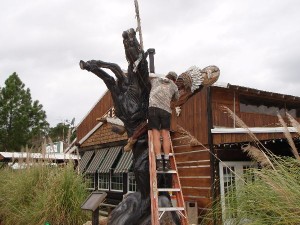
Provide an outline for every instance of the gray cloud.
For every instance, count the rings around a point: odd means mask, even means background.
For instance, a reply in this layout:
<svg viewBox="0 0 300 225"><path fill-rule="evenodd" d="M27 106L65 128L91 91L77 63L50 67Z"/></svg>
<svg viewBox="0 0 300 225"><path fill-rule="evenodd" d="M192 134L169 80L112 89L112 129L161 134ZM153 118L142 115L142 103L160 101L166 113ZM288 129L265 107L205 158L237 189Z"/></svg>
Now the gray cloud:
<svg viewBox="0 0 300 225"><path fill-rule="evenodd" d="M151 1L139 0L145 49L152 47L156 48L155 62L156 72L162 74L172 70L181 73L194 64L201 67L213 64L219 66L221 70L220 81L265 90L300 96L298 76L300 48L298 42L300 34L299 19L300 2L293 0L282 1L252 0L241 1L235 0L223 1L219 0L207 1L190 0L186 1L179 0ZM31 90L33 99L39 100L44 106L51 125L75 117L78 123L107 89L102 81L92 74L81 70L78 65L79 60L99 59L117 63L123 68L127 67L121 36L123 30L136 26L133 0L92 0L84 1L74 0L34 1L4 0L1 5L0 24L2 31L0 37L0 86L3 86L5 79L15 71Z"/></svg>

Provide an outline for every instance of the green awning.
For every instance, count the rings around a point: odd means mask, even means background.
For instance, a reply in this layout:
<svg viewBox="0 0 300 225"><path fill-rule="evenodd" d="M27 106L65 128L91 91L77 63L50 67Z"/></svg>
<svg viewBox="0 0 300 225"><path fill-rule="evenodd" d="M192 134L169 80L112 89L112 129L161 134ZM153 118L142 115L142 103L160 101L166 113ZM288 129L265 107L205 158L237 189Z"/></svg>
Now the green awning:
<svg viewBox="0 0 300 225"><path fill-rule="evenodd" d="M132 151L128 152L123 152L122 156L116 167L114 171L114 173L128 173L129 170L132 165L132 155L133 157Z"/></svg>
<svg viewBox="0 0 300 225"><path fill-rule="evenodd" d="M86 168L91 159L94 154L94 151L86 151L83 155L81 159L80 161L79 159L79 170L82 174L83 172Z"/></svg>
<svg viewBox="0 0 300 225"><path fill-rule="evenodd" d="M100 166L106 155L109 149L110 148L103 148L105 149L100 149L95 151L95 155L91 162L87 168L85 172L86 173L96 173L96 172Z"/></svg>
<svg viewBox="0 0 300 225"><path fill-rule="evenodd" d="M110 171L121 150L122 146L118 146L116 147L112 147L108 149L108 152L105 157L103 161L98 170L99 173L109 173Z"/></svg>

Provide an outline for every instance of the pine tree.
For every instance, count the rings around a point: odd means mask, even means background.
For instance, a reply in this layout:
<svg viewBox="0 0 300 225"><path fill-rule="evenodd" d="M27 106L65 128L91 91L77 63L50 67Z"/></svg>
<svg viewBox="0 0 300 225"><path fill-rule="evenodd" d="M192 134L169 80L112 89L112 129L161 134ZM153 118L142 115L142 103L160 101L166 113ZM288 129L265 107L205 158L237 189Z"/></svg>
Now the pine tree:
<svg viewBox="0 0 300 225"><path fill-rule="evenodd" d="M29 88L25 89L25 85L16 73L13 73L5 82L5 86L0 89L0 147L1 151L20 151L22 147L35 145L37 141L41 141L48 130L49 124L46 120L46 114L38 100L32 101L30 90Z"/></svg>

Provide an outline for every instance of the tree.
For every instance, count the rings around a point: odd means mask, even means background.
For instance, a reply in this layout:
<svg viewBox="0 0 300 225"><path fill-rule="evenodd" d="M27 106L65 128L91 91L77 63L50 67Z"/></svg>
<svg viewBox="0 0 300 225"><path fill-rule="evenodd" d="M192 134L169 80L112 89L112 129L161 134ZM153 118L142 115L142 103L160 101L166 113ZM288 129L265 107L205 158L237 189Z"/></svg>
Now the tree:
<svg viewBox="0 0 300 225"><path fill-rule="evenodd" d="M25 89L25 85L16 73L13 73L5 82L5 86L0 89L0 149L3 151L20 151L22 147L37 145L45 135L49 128L49 124L46 120L46 114L38 100L32 101L30 90L29 88Z"/></svg>
<svg viewBox="0 0 300 225"><path fill-rule="evenodd" d="M71 132L74 127L72 126L74 125L73 122L69 123L67 119L66 122L65 120L66 123L58 123L55 127L51 127L49 131L49 136L53 142L63 141L65 144L69 144L76 136L75 132Z"/></svg>

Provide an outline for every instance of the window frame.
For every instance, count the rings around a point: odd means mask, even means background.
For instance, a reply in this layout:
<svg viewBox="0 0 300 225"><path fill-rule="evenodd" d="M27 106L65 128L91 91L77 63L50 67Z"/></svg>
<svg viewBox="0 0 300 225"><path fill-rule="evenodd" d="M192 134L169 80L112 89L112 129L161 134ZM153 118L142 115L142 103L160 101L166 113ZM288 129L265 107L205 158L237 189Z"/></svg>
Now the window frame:
<svg viewBox="0 0 300 225"><path fill-rule="evenodd" d="M128 193L133 193L137 191L137 183L136 181L134 172L128 172L127 175L127 185L128 183L127 187ZM134 183L130 182L130 177L133 177L134 178L134 182L132 182ZM130 190L130 187L135 187L135 190Z"/></svg>
<svg viewBox="0 0 300 225"><path fill-rule="evenodd" d="M113 170L111 170L110 173L110 191L121 192L125 191L124 190L123 174L124 173L113 173ZM116 182L112 182L113 176L117 177L117 175L119 176L119 180L121 180L121 183L118 183L121 184L122 189L121 190L119 189L113 189L112 186L113 186L112 184ZM118 184L117 182L115 183Z"/></svg>
<svg viewBox="0 0 300 225"><path fill-rule="evenodd" d="M258 168L258 164L257 162L249 161L222 161L224 162L219 162L219 166L220 186L221 206L222 210L222 216L223 224L229 224L231 223L231 219L234 219L234 217L226 220L225 219L227 204L225 197L225 182L227 178L230 178L230 182L235 184L234 188L236 192L243 184L243 181L240 179L245 176L244 175L244 171L249 168L254 168ZM228 168L229 173L226 173L230 176L224 176L224 168ZM233 172L232 169L229 169L230 167L233 168ZM244 168L244 167L248 167L248 168ZM229 187L228 185L227 188Z"/></svg>
<svg viewBox="0 0 300 225"><path fill-rule="evenodd" d="M98 173L98 190L100 190L109 191L110 187L110 174L108 173ZM107 181L103 184L106 184L107 188L100 188L100 176L103 175L107 175L107 180L105 176L105 181Z"/></svg>

